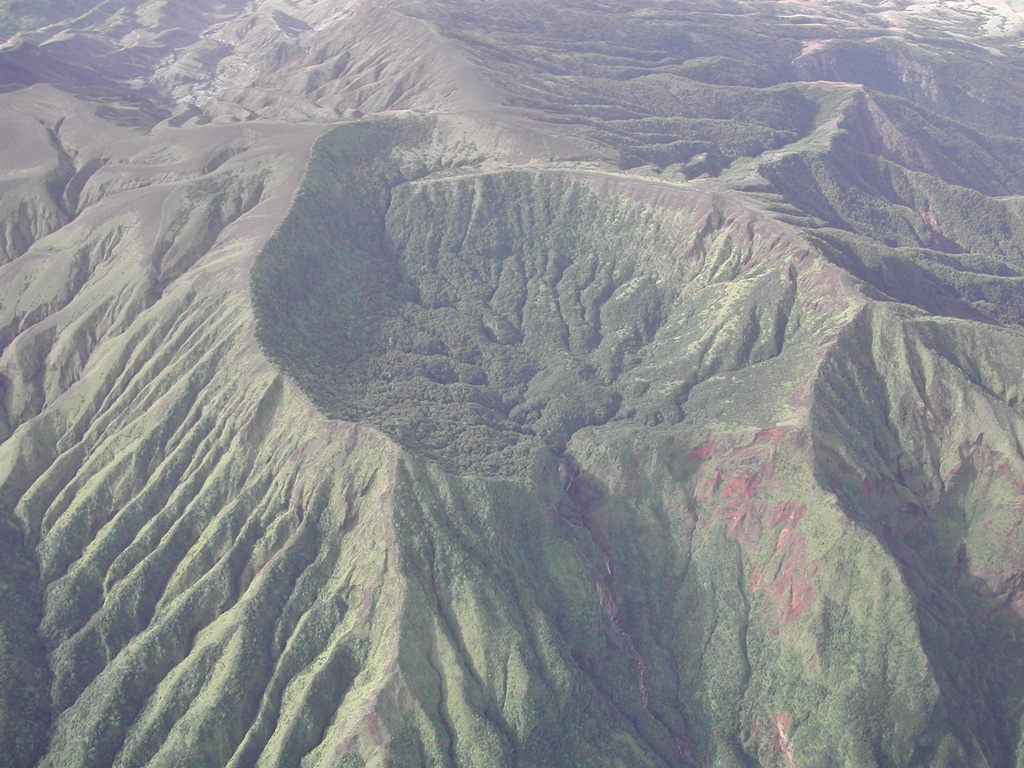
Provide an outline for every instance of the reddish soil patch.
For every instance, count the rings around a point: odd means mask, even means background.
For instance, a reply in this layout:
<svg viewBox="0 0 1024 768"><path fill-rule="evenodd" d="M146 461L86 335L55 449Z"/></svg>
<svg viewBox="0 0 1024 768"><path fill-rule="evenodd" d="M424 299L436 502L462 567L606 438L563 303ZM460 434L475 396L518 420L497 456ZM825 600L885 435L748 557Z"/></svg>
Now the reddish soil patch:
<svg viewBox="0 0 1024 768"><path fill-rule="evenodd" d="M776 551L785 548L782 565L773 581L763 585L763 595L769 616L775 616L777 623L770 629L771 635L777 635L781 626L798 620L814 597L813 578L819 568L818 563L809 563L806 550L806 535L801 532L786 528L780 535Z"/></svg>
<svg viewBox="0 0 1024 768"><path fill-rule="evenodd" d="M373 712L369 712L366 719L369 734L373 742L377 746L383 746L383 738L377 714Z"/></svg>
<svg viewBox="0 0 1024 768"><path fill-rule="evenodd" d="M806 535L797 529L808 508L790 499L770 504L765 500L769 493L780 489L786 478L776 475L776 448L785 441L800 438L797 434L777 428L760 430L748 444L733 447L710 441L693 450L689 456L692 460L709 459L698 475L696 485L697 497L711 510L717 510L726 521L728 537L739 543L746 552L753 554L757 549L765 531L779 531L772 558L778 567L752 566L748 575L752 591L761 593L774 635L782 625L798 620L814 597L813 578L820 564L808 560Z"/></svg>
<svg viewBox="0 0 1024 768"><path fill-rule="evenodd" d="M772 719L773 727L769 736L769 741L772 751L781 756L785 765L789 767L793 765L793 757L788 732L790 723L787 714L782 714Z"/></svg>

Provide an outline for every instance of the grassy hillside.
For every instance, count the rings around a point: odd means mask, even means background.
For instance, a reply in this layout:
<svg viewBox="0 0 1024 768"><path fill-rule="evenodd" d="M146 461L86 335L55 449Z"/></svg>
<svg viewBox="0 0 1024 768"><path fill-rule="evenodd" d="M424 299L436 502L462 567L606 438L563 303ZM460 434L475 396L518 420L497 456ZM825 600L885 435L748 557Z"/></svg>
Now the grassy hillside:
<svg viewBox="0 0 1024 768"><path fill-rule="evenodd" d="M1024 275L1019 61L1010 17L981 17L975 5L556 2L193 4L171 0L128 9L103 4L77 26L35 30L41 83L0 93L0 231L0 765L21 768L328 768L651 766L679 768L1011 768L1022 761L1024 558L1017 532L1024 515ZM100 77L106 91L68 89L68 72Z"/></svg>

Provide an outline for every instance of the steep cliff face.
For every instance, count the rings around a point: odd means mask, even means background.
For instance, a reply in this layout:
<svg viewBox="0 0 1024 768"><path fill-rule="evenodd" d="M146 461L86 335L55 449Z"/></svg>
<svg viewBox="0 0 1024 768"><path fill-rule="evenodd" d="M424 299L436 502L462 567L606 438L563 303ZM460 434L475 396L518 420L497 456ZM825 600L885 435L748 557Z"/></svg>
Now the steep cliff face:
<svg viewBox="0 0 1024 768"><path fill-rule="evenodd" d="M889 6L761 3L190 3L85 4L67 21L54 5L9 6L13 37L1 50L0 175L0 764L15 766L721 766L1015 766L1022 760L1024 553L1016 534L1024 514L1024 253L1021 249L1021 62L1012 9L953 2Z"/></svg>

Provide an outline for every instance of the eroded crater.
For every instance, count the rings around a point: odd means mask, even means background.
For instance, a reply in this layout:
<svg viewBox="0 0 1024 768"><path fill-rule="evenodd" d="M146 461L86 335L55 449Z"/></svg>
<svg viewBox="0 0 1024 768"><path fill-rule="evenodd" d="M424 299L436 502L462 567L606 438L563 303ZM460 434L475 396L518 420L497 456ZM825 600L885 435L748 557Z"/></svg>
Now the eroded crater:
<svg viewBox="0 0 1024 768"><path fill-rule="evenodd" d="M589 176L548 171L464 169L460 171L410 173L392 148L414 140L415 126L392 123L387 130L349 126L333 134L319 146L306 186L289 219L256 264L254 284L261 340L267 349L329 416L370 422L400 442L464 472L513 472L532 450L544 446L558 453L575 430L621 418L652 426L680 421L691 389L724 370L735 370L776 357L785 342L795 289L790 273L750 261L751 243L740 245L710 201L703 212L650 204L640 195L609 191Z"/></svg>

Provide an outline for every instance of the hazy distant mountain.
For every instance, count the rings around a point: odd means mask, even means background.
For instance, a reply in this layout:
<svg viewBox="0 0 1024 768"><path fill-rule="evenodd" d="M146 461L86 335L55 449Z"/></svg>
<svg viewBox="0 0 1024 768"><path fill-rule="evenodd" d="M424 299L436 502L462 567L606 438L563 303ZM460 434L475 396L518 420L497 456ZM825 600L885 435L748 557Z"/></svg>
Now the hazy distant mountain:
<svg viewBox="0 0 1024 768"><path fill-rule="evenodd" d="M0 768L394 767L1013 768L1024 764L1024 246L1024 1L547 0L0 0L0 527Z"/></svg>

